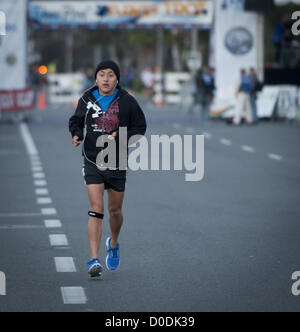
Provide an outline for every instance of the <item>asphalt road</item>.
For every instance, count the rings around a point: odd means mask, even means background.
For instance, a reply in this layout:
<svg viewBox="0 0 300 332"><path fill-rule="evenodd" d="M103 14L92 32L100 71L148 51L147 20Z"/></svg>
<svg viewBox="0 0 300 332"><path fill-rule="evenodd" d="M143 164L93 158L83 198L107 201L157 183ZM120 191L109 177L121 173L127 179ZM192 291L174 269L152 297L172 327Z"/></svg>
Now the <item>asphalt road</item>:
<svg viewBox="0 0 300 332"><path fill-rule="evenodd" d="M156 110L148 105L145 109L148 125L147 137L153 134L180 135L205 135L205 175L201 182L185 182L186 171L129 171L124 206L124 224L120 238L121 250L121 266L117 272L104 271L102 278L95 280L88 279L86 263L89 259L87 227L89 203L81 172L82 159L80 149L73 149L66 122L74 110L66 107L51 107L37 116L33 122L12 124L0 123L0 272L0 292L4 274L6 280L5 295L0 295L0 311L65 311L138 312L259 311L300 311L300 298L292 294L292 274L300 269L300 222L300 155L299 150L300 126L281 123L264 122L257 126L232 127L218 120L202 127L197 118L187 118L185 114L174 109ZM105 239L109 234L107 207L100 256L105 262Z"/></svg>

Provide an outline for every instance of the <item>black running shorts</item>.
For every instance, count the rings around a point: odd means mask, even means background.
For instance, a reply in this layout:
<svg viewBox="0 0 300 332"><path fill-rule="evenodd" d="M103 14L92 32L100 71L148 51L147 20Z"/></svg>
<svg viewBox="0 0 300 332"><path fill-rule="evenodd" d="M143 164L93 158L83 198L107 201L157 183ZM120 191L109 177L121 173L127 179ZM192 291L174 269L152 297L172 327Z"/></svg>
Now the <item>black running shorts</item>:
<svg viewBox="0 0 300 332"><path fill-rule="evenodd" d="M121 192L125 192L126 174L126 170L102 170L98 169L96 165L84 159L82 170L83 175L86 185L95 184L105 184L105 190L110 189L110 188L116 191Z"/></svg>

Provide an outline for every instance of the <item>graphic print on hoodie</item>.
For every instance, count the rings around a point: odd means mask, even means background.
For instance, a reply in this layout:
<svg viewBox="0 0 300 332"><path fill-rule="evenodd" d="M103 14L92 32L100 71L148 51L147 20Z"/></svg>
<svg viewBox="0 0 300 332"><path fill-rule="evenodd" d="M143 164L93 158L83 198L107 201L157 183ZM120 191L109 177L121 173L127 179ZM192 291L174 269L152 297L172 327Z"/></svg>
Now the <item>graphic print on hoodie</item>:
<svg viewBox="0 0 300 332"><path fill-rule="evenodd" d="M99 136L105 135L109 135L118 130L119 126L119 105L116 99L115 99L104 113L97 104L93 104L93 107L89 102L86 108L89 108L86 119L86 124L87 134L85 139L84 146L85 153L87 158L94 163L96 163L98 154L109 145L106 142L103 147L99 147L97 143ZM108 158L106 157L104 162L108 162ZM91 147L95 147L92 150Z"/></svg>
<svg viewBox="0 0 300 332"><path fill-rule="evenodd" d="M115 102L109 106L105 113L102 113L102 116L97 118L96 119L95 121L99 128L104 128L105 133L111 133L117 130L119 126L119 119L118 115L119 111L119 106L117 102Z"/></svg>

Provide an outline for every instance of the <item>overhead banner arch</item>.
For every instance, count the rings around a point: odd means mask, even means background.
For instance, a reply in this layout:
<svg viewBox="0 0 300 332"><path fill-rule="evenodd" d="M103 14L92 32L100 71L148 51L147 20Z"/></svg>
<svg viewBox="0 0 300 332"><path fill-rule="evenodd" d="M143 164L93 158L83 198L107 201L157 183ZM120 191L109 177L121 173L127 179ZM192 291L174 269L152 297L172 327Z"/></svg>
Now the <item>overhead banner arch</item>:
<svg viewBox="0 0 300 332"><path fill-rule="evenodd" d="M159 1L86 1L82 2L76 1L53 1L49 2L35 1L31 1L28 10L29 23L32 28L41 29L85 28L88 29L153 29L158 28L171 29L175 28L186 29L210 29L213 22L213 1L167 1L163 2Z"/></svg>

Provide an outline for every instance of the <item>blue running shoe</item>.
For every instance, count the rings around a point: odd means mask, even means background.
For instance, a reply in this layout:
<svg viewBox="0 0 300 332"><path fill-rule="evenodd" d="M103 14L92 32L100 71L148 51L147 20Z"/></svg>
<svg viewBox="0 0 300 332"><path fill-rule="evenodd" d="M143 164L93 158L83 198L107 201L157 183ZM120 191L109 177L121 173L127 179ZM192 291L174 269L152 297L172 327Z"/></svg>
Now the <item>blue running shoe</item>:
<svg viewBox="0 0 300 332"><path fill-rule="evenodd" d="M99 260L100 259L92 259L87 263L88 265L88 272L92 278L101 276L102 270L102 266Z"/></svg>
<svg viewBox="0 0 300 332"><path fill-rule="evenodd" d="M106 258L106 265L109 270L115 270L119 267L120 263L120 245L118 244L115 248L111 248L110 245L111 237L108 237L106 241L106 245L108 254Z"/></svg>

